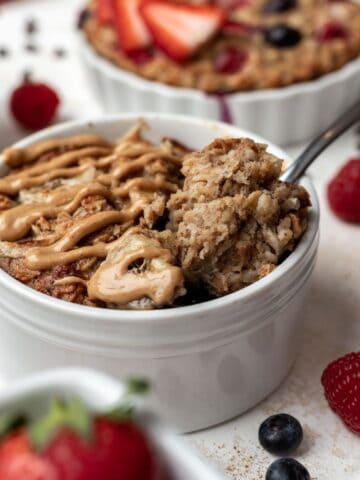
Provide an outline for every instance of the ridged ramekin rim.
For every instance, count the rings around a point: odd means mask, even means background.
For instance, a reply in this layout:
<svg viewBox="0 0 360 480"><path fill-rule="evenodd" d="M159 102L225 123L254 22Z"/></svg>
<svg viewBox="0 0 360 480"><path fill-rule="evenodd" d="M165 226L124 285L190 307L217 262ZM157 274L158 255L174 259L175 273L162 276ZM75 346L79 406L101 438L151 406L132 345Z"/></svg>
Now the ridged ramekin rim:
<svg viewBox="0 0 360 480"><path fill-rule="evenodd" d="M312 207L308 229L294 251L270 274L245 288L230 294L198 304L167 309L160 309L135 311L131 310L101 308L75 304L43 294L20 282L0 268L0 284L4 290L11 289L20 296L50 310L56 310L62 313L78 317L86 317L90 320L97 319L127 323L136 321L138 323L153 321L163 322L170 317L174 320L195 315L204 315L210 310L220 310L228 305L252 299L297 266L317 239L319 227L319 200L315 189L310 178L305 176L308 189L311 195ZM81 120L60 124L29 136L14 145L18 147L28 145L50 136L71 134L71 130L91 127L96 129L96 125L104 125L128 120L135 121L140 118L150 121L157 118L178 123L195 123L208 129L212 126L227 131L233 135L253 137L257 141L268 144L269 150L286 159L290 158L282 149L258 135L237 127L221 122L184 115L146 112L142 113L119 114L100 117L92 120Z"/></svg>

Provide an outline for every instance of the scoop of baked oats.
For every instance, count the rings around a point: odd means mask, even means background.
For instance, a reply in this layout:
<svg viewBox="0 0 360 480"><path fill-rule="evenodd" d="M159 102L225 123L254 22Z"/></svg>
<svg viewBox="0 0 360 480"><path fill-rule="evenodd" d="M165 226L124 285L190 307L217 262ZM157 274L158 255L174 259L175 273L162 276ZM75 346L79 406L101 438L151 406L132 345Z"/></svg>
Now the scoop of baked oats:
<svg viewBox="0 0 360 480"><path fill-rule="evenodd" d="M202 151L188 154L184 160L182 171L185 177L183 189L172 195L168 203L170 214L169 228L175 232L179 250L179 261L188 280L195 283L204 282L212 294L219 296L239 289L257 280L273 270L287 252L292 251L298 239L306 229L307 221L307 208L310 204L309 196L303 187L284 183L277 180L281 171L282 161L267 152L266 147L247 139L219 139L212 143Z"/></svg>

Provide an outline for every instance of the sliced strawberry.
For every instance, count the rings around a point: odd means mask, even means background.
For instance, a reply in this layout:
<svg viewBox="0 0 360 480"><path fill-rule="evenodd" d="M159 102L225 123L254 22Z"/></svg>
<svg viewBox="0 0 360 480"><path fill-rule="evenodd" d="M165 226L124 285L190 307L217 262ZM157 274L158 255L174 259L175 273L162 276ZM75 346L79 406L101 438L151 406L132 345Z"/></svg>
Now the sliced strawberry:
<svg viewBox="0 0 360 480"><path fill-rule="evenodd" d="M324 371L321 379L324 389L326 398L330 406L340 417L348 427L355 433L360 434L360 352L350 353L338 359L330 364Z"/></svg>
<svg viewBox="0 0 360 480"><path fill-rule="evenodd" d="M162 0L150 0L141 7L141 12L146 23L152 33L155 41L161 49L165 51L170 57L178 61L182 61L189 57L194 53L221 28L225 20L225 15L222 9L215 6L204 5L199 6L184 4L172 3Z"/></svg>
<svg viewBox="0 0 360 480"><path fill-rule="evenodd" d="M96 16L99 23L104 25L113 23L114 16L113 1L111 0L97 0L96 7Z"/></svg>
<svg viewBox="0 0 360 480"><path fill-rule="evenodd" d="M140 14L139 8L143 0L113 0L115 7L115 23L117 30L119 42L121 49L127 52L143 48L150 45L152 43L150 34Z"/></svg>

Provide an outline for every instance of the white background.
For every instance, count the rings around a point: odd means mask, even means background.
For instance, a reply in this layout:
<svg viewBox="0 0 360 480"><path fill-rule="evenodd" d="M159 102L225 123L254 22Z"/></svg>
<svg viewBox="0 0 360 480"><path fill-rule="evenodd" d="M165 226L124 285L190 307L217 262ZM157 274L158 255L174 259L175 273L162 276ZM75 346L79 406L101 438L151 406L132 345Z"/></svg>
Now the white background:
<svg viewBox="0 0 360 480"><path fill-rule="evenodd" d="M203 454L210 458L236 480L262 480L267 467L272 458L257 445L257 430L260 423L268 414L284 411L294 414L305 426L305 440L298 457L308 468L314 480L360 480L360 438L347 431L341 422L329 409L323 397L320 381L321 372L329 361L351 350L360 350L360 226L348 225L337 220L329 211L325 197L326 184L342 163L357 152L356 143L360 141L352 130L318 159L310 170L320 197L322 207L320 252L309 298L303 313L304 335L299 339L300 355L292 372L281 388L260 405L242 417L213 429L188 436L188 440ZM12 1L0 7L0 47L7 47L12 52L8 58L0 58L0 148L25 135L12 121L7 108L10 92L20 81L24 70L31 70L35 79L46 82L54 86L61 95L62 101L60 120L95 117L101 113L101 109L89 91L77 59L76 46L76 12L81 8L81 0ZM33 36L33 43L39 47L39 54L29 53L24 50L27 41L24 31L24 21L32 17L36 18L40 31ZM66 48L67 56L61 60L55 57L53 51L57 47ZM287 149L294 156L301 150L302 146L294 146Z"/></svg>

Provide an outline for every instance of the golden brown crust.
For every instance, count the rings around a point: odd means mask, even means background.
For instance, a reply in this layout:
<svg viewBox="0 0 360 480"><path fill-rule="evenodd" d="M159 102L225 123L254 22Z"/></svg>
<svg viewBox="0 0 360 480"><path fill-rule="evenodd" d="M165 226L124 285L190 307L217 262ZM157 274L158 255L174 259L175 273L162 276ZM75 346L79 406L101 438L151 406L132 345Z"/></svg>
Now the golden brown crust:
<svg viewBox="0 0 360 480"><path fill-rule="evenodd" d="M153 59L142 65L138 65L122 53L118 47L115 30L110 26L100 26L93 15L85 23L83 28L87 39L97 52L121 68L134 73L147 79L175 86L199 89L208 92L219 92L242 91L280 87L314 79L340 68L360 54L360 5L349 1L307 0L298 0L298 8L279 14L263 14L264 0L252 0L248 6L232 11L232 19L253 26L268 27L275 24L282 23L298 29L302 35L302 42L291 48L276 49L265 42L263 34L259 31L239 36L229 36L219 35L202 49L199 53L186 63L180 65L158 51ZM243 69L235 74L221 74L214 71L213 58L223 49L228 46L237 46L247 53L248 59ZM318 31L329 22L341 23L349 34L344 38L338 38L325 42L319 41Z"/></svg>

